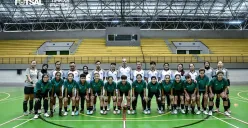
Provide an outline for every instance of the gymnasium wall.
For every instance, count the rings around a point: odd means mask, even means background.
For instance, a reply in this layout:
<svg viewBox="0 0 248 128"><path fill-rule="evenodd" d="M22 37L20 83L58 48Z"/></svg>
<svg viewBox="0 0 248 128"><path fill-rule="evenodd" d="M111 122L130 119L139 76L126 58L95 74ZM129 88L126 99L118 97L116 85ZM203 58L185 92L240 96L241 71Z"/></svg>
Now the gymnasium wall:
<svg viewBox="0 0 248 128"><path fill-rule="evenodd" d="M141 30L141 38L192 38L231 38L248 38L248 30L242 30L244 31L238 30L188 30ZM0 40L7 39L55 39L82 38L105 38L106 35L105 30L85 30L83 31L57 31L51 32L53 31L41 32L0 32Z"/></svg>

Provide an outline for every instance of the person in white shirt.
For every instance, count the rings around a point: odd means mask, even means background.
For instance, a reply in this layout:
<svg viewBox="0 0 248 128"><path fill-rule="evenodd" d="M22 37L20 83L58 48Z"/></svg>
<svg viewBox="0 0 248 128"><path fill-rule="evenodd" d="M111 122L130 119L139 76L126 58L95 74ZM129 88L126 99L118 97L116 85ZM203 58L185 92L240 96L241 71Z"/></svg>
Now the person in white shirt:
<svg viewBox="0 0 248 128"><path fill-rule="evenodd" d="M74 80L78 82L80 78L80 71L76 69L76 65L75 62L70 62L69 65L70 66L70 70L68 71L67 71L65 79L66 78L68 77L68 74L72 73L74 76Z"/></svg>
<svg viewBox="0 0 248 128"><path fill-rule="evenodd" d="M122 63L123 65L119 67L118 72L119 70L118 77L117 76L119 82L121 76L123 75L127 76L127 81L131 83L133 78L131 77L133 76L132 73L132 68L128 66L127 65L127 61L124 57L122 60Z"/></svg>
<svg viewBox="0 0 248 128"><path fill-rule="evenodd" d="M56 74L55 76L56 72L60 72L61 74L61 79L65 79L65 73L61 68L61 62L60 61L56 61L55 64L55 69L50 72L49 75L51 81L54 77L55 79Z"/></svg>
<svg viewBox="0 0 248 128"><path fill-rule="evenodd" d="M107 79L110 75L113 79L113 81L117 83L118 70L116 70L116 63L111 63L110 66L110 70L107 71L105 75L105 76ZM111 97L108 97L108 102L107 111L111 110L110 109L110 107Z"/></svg>
<svg viewBox="0 0 248 128"><path fill-rule="evenodd" d="M185 80L185 75L184 77L185 73L184 68L183 69L183 64L179 63L181 64L178 64L177 69L177 71L175 71L173 79L175 76L176 75L178 74L181 75L181 79L184 80Z"/></svg>
<svg viewBox="0 0 248 128"><path fill-rule="evenodd" d="M142 80L144 80L145 72L142 68L142 63L139 61L137 61L136 64L136 70L133 71L133 76L132 77L134 82L136 79L136 77L139 73L142 77Z"/></svg>
<svg viewBox="0 0 248 128"><path fill-rule="evenodd" d="M160 74L158 70L156 70L156 62L152 61L150 63L150 67L151 69L147 71L146 70L145 77L147 83L151 82L151 77L154 76L155 76L158 81L160 81Z"/></svg>
<svg viewBox="0 0 248 128"><path fill-rule="evenodd" d="M91 80L91 75L88 71L88 66L83 66L83 74L87 75L86 76L86 80L89 84Z"/></svg>
<svg viewBox="0 0 248 128"><path fill-rule="evenodd" d="M104 81L105 79L105 73L103 69L101 69L101 65L100 67L101 63L98 59L95 63L96 67L96 69L92 71L91 76L94 76L95 73L99 73L100 77L100 79ZM93 77L91 77L91 82L93 79Z"/></svg>
<svg viewBox="0 0 248 128"><path fill-rule="evenodd" d="M163 67L165 68L160 72L160 76L161 80L164 80L166 75L169 75L171 79L172 78L173 79L174 78L174 74L173 73L169 68L169 63L164 63Z"/></svg>
<svg viewBox="0 0 248 128"><path fill-rule="evenodd" d="M204 63L205 74L209 79L210 82L211 80L215 73L214 74L214 69L210 66L210 62L207 61L205 62Z"/></svg>
<svg viewBox="0 0 248 128"><path fill-rule="evenodd" d="M187 74L191 76L191 79L195 80L198 75L198 74L195 70L195 66L192 62L190 65L189 63L189 68L190 70Z"/></svg>

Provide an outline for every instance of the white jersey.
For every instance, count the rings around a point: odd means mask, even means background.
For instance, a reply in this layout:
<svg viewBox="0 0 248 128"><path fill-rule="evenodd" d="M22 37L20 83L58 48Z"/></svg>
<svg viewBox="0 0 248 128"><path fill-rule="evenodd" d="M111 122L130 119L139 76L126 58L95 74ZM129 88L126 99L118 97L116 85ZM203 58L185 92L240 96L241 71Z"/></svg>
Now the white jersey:
<svg viewBox="0 0 248 128"><path fill-rule="evenodd" d="M160 77L161 79L160 74L158 70L151 71L153 70L148 70L150 71L146 71L145 76L148 80L148 82L151 82L151 77L154 76L156 77L157 80L157 82Z"/></svg>
<svg viewBox="0 0 248 128"><path fill-rule="evenodd" d="M117 82L118 72L117 70L112 71L110 70L106 72L105 76L106 78L110 76L114 77L113 78L113 81Z"/></svg>
<svg viewBox="0 0 248 128"><path fill-rule="evenodd" d="M195 80L198 75L199 74L195 71L193 72L188 72L187 75L188 73L191 77L191 79Z"/></svg>
<svg viewBox="0 0 248 128"><path fill-rule="evenodd" d="M70 69L67 73L66 79L68 77L68 73L69 75L70 73L74 74L74 80L78 82L80 79L80 71L78 70L70 71Z"/></svg>
<svg viewBox="0 0 248 128"><path fill-rule="evenodd" d="M165 71L167 70L163 70L160 72L160 76L161 80L164 80L165 79L165 75L170 75L170 78L173 79L174 77L173 72L169 69L170 70Z"/></svg>
<svg viewBox="0 0 248 128"><path fill-rule="evenodd" d="M223 68L224 69L216 69L214 73L215 73L216 76L218 72L221 71L225 74L222 76L226 79L229 79L229 74L227 69Z"/></svg>
<svg viewBox="0 0 248 128"><path fill-rule="evenodd" d="M94 76L95 73L99 73L100 77L100 79L104 81L105 74L104 70L100 69L102 70L96 71L98 70L93 70L91 74L91 82L93 80Z"/></svg>
<svg viewBox="0 0 248 128"><path fill-rule="evenodd" d="M175 79L175 75L180 75L182 80L185 80L185 76L183 75L182 77L181 72L177 71L175 71L173 79L174 77Z"/></svg>
<svg viewBox="0 0 248 128"><path fill-rule="evenodd" d="M144 80L145 72L145 71L141 69L140 71L135 70L134 72L133 70L133 81L137 80L136 79L136 77L138 74L142 75L142 80Z"/></svg>
<svg viewBox="0 0 248 128"><path fill-rule="evenodd" d="M61 74L61 78L62 80L65 76L65 74L63 70L58 70L60 71L54 70L52 70L49 74L50 79L56 78L55 77L56 72L60 72Z"/></svg>
<svg viewBox="0 0 248 128"><path fill-rule="evenodd" d="M86 76L86 81L90 83L91 79L91 76L89 72Z"/></svg>
<svg viewBox="0 0 248 128"><path fill-rule="evenodd" d="M119 70L118 76L119 78L123 75L127 76L127 80L130 81L131 81L132 77L133 77L132 74L132 69L129 67L123 68L125 67L120 66L122 67L119 67L118 72Z"/></svg>
<svg viewBox="0 0 248 128"><path fill-rule="evenodd" d="M210 67L209 69L205 69L205 74L209 79L210 82L211 80L214 75L214 69Z"/></svg>

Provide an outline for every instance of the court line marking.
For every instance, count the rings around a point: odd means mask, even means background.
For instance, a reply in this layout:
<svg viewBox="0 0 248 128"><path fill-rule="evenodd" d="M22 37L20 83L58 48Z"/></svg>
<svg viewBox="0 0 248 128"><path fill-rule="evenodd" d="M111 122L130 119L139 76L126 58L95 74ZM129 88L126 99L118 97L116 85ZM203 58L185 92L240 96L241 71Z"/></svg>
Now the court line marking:
<svg viewBox="0 0 248 128"><path fill-rule="evenodd" d="M240 122L245 123L243 124L248 124L248 122L242 120L231 116L228 116L231 118ZM224 115L224 113L220 112L220 114Z"/></svg>
<svg viewBox="0 0 248 128"><path fill-rule="evenodd" d="M215 118L216 118L216 119L221 121L227 124L236 128L240 128L237 126L232 124L221 119L215 116L211 116Z"/></svg>
<svg viewBox="0 0 248 128"><path fill-rule="evenodd" d="M19 97L21 98L11 99L0 102L0 104L3 103L7 103L13 101L19 100L23 99L23 97Z"/></svg>
<svg viewBox="0 0 248 128"><path fill-rule="evenodd" d="M161 122L165 121L169 122L178 121L188 121L199 120L203 120L201 119L191 119L186 118L184 119L179 119L163 120L164 119L158 120L127 120L125 121L136 122L144 122L142 121L149 122ZM100 121L107 122L113 122L111 121L117 122L121 122L124 120L120 120L121 119L117 120L48 120L51 121L58 122L62 121L69 122L83 122L81 121L86 122L102 122ZM228 118L219 118L222 119L230 120L234 120L236 119ZM18 120L22 120L25 121L30 119L16 119ZM205 119L208 120L218 120L216 119Z"/></svg>
<svg viewBox="0 0 248 128"><path fill-rule="evenodd" d="M21 115L21 116L15 118L5 122L1 124L0 125L1 126L2 126L16 120L24 116L25 115Z"/></svg>
<svg viewBox="0 0 248 128"><path fill-rule="evenodd" d="M248 91L241 91L237 93L238 97L239 97L243 99L248 101L248 98L246 98L239 95L244 92L248 92Z"/></svg>
<svg viewBox="0 0 248 128"><path fill-rule="evenodd" d="M235 98L230 97L230 99L236 100L241 102L248 103L248 101L243 100Z"/></svg>
<svg viewBox="0 0 248 128"><path fill-rule="evenodd" d="M0 99L0 101L3 101L9 98L10 96L10 94L5 92L0 92L1 93L8 95L8 96L2 99Z"/></svg>
<svg viewBox="0 0 248 128"><path fill-rule="evenodd" d="M34 119L32 118L30 119L29 119L13 127L14 128L16 128Z"/></svg>

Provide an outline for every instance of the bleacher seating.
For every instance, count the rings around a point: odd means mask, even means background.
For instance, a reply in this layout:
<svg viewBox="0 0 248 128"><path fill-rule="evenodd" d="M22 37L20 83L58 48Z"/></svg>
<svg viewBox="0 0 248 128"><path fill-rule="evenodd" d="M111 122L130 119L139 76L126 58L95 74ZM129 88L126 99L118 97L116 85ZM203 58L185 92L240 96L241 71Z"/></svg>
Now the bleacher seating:
<svg viewBox="0 0 248 128"><path fill-rule="evenodd" d="M38 48L47 40L0 40L0 47L1 47L0 51L0 55L35 55L37 50L37 48Z"/></svg>

